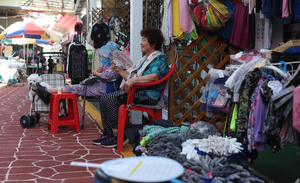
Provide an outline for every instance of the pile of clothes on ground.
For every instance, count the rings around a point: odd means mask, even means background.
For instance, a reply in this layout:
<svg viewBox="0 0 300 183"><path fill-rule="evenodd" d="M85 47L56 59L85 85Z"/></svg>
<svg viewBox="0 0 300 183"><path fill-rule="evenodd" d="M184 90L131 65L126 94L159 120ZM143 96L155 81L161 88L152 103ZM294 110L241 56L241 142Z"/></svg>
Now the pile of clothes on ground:
<svg viewBox="0 0 300 183"><path fill-rule="evenodd" d="M214 125L203 121L197 122L189 126L175 126L170 121L161 119L163 120L153 120L154 125L150 126L146 125L143 129L133 132L135 138L134 140L137 146L132 151L138 156L158 156L172 159L182 164L185 169L185 173L180 179L185 182L196 183L204 182L206 180L211 180L217 183L241 182L262 183L264 181L252 176L245 168L236 162L247 162L251 164L252 161L257 158L257 154L248 152L246 144L238 142L236 138L222 137Z"/></svg>

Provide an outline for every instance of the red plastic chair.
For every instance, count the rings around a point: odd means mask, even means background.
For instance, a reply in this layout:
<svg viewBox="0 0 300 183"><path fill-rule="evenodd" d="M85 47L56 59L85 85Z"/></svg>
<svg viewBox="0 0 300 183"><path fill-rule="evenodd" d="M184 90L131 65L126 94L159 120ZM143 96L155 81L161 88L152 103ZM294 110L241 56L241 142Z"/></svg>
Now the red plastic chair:
<svg viewBox="0 0 300 183"><path fill-rule="evenodd" d="M157 85L165 81L160 100L162 98L167 81L168 78L172 75L176 68L176 63L173 63L171 68L168 74L160 80L153 82L141 84L134 84L130 90L128 94L127 102L126 104L122 104L119 108L118 121L118 128L117 151L122 151L123 149L123 142L124 134L125 124L128 124L129 118L128 120L128 115L127 110L131 110L142 111L147 112L149 117L149 124L152 125L152 119L162 119L162 109L157 110L148 108L131 105L133 100L135 90L138 88L143 88Z"/></svg>

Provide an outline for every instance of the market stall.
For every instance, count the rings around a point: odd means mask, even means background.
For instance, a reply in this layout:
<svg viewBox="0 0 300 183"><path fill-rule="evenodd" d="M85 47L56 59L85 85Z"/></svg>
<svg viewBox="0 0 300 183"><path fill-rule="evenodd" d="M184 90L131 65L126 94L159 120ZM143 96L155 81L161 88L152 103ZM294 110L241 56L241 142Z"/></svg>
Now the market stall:
<svg viewBox="0 0 300 183"><path fill-rule="evenodd" d="M26 60L24 64L25 64L25 68L26 74L32 73L36 70L38 70L36 64L34 63L35 57L37 57L37 53L38 51L36 47L36 50L34 45L47 45L51 44L55 42L60 42L60 38L53 32L49 30L45 30L35 25L36 24L21 22L16 22L3 31L0 35L1 42L3 43L15 45L24 45L23 49L20 49L18 55ZM29 49L29 45L33 45L31 49ZM27 48L24 48L26 44ZM29 59L31 60L33 61L29 61ZM42 68L42 66L39 67Z"/></svg>
<svg viewBox="0 0 300 183"><path fill-rule="evenodd" d="M271 41L276 45L283 41L272 37L272 30L277 30L277 25L273 22L274 29L270 18L275 16L280 17L279 25L287 23L288 19L297 19L296 14L299 10L293 9L294 13L292 16L289 4L284 4L285 9L280 9L279 5L266 4L261 1L234 1L226 0L222 3L213 0L203 1L193 1L165 0L163 6L163 16L162 29L165 39L164 45L170 48L170 60L176 62L178 66L170 81L169 96L168 121L157 121L154 126L145 126L142 130L135 132L137 145L134 149L136 155L169 157L183 164L186 169L183 181L198 182L207 178L218 182L218 177L227 178L227 180L221 179L220 183L235 179L248 181L250 174L238 171L251 166L258 156L258 152L267 148L271 148L273 153L277 154L281 148L288 144L298 144L299 133L296 124L298 120L297 114L291 113L298 109L292 100L297 92L297 87L300 83L298 77L299 64L296 44L298 40L286 44L284 49L280 48L281 52L287 49L286 45L291 44L290 49L294 55L290 53L278 53L272 52L268 58L268 53L275 48ZM219 168L214 163L220 163L225 156L226 161L224 165L225 169ZM298 7L300 2L294 1L292 7ZM249 182L259 182L264 180L249 179ZM232 166L232 162L241 166ZM229 168L233 172L226 172ZM289 0L283 3L291 3ZM277 31L273 31L274 37Z"/></svg>

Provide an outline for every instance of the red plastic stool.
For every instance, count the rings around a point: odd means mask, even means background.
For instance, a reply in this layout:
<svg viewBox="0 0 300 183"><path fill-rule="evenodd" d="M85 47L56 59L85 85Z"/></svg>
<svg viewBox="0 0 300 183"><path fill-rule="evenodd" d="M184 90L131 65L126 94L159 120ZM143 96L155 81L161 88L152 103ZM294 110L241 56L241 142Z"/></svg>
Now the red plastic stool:
<svg viewBox="0 0 300 183"><path fill-rule="evenodd" d="M77 132L80 132L79 116L78 115L77 101L76 94L72 93L63 93L61 94L53 93L51 94L49 111L48 124L48 130L52 129L51 130L51 133L57 133L58 126L67 125L71 126L69 127L73 127L75 126ZM68 103L68 116L66 117L59 117L59 101L62 99L67 99Z"/></svg>

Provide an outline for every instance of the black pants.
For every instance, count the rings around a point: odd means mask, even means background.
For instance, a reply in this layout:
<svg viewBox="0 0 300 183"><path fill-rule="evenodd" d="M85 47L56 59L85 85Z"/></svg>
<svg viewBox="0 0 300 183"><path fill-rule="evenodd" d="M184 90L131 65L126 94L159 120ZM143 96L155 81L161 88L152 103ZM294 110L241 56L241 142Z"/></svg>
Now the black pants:
<svg viewBox="0 0 300 183"><path fill-rule="evenodd" d="M48 65L49 69L48 67L49 71L48 69L48 74L52 74L53 70L53 65L51 64Z"/></svg>
<svg viewBox="0 0 300 183"><path fill-rule="evenodd" d="M103 126L107 133L112 134L112 129L118 127L118 110L120 105L125 104L126 101L122 103L122 102L117 99L118 95L119 97L122 91L119 90L108 94L103 95L100 102L100 109L102 121ZM146 101L146 105L155 105L159 102L157 100L149 99L150 100ZM139 92L135 92L134 97L135 98L141 95L144 95ZM136 103L135 100L136 99L133 99L133 103Z"/></svg>

